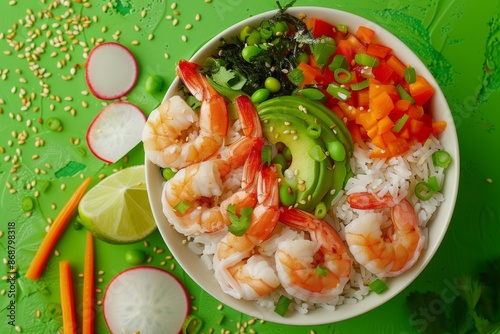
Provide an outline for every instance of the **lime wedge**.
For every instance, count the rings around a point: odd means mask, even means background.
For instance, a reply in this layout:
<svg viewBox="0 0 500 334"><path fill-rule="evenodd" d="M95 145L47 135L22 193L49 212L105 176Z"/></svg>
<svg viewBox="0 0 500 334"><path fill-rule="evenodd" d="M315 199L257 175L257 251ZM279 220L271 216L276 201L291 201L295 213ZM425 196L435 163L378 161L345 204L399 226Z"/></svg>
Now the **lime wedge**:
<svg viewBox="0 0 500 334"><path fill-rule="evenodd" d="M116 244L127 244L141 241L154 231L156 226L150 206L146 188L144 165L125 168L105 178L87 192L79 203L78 209L82 224L96 237L106 242Z"/></svg>

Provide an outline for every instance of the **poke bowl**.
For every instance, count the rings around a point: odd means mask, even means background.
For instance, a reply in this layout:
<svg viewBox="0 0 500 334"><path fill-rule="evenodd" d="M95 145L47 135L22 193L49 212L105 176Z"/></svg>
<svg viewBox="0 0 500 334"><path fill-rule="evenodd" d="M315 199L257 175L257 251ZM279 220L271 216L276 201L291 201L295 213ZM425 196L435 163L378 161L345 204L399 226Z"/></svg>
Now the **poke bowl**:
<svg viewBox="0 0 500 334"><path fill-rule="evenodd" d="M383 156L384 150L377 150L383 155L370 157L366 150L373 152L375 146L369 144L364 152L356 138L352 139L352 154L344 159L349 160L345 181L340 190L333 194L333 206L324 219L336 230L343 241L346 253L352 261L352 268L338 296L331 302L310 302L297 299L281 286L271 294L257 301L234 297L223 290L222 285L212 269L213 254L205 254L204 246L198 232L187 236L177 231L164 213L163 193L166 180L162 173L163 168L154 163L148 153L145 160L147 188L151 206L159 230L168 248L187 274L208 293L221 302L238 311L263 320L290 325L315 325L336 322L355 317L386 303L413 282L426 267L439 247L452 217L458 190L459 168L459 153L458 142L451 112L445 98L436 81L417 55L394 35L372 22L347 12L322 7L294 7L286 9L286 13L301 19L315 18L323 22L329 22L341 30L347 28L346 37L349 33L354 36L359 27L367 27L375 36L371 43L390 47L391 53L404 64L410 64L419 77L423 77L435 92L422 104L426 113L432 115L432 119L446 125L434 136L422 140L417 148L413 147L397 157ZM421 235L418 254L409 266L392 275L373 274L353 256L355 249L346 244L346 225L365 214L364 209L360 210L351 207L347 201L348 195L369 188L377 189L382 197L392 193L391 186L396 189L395 197L400 196L398 202L406 198L415 208ZM246 26L257 27L265 20L276 15L276 10L256 15L229 28L214 37L190 58L189 63L203 65L206 59L215 55L222 39L228 39L232 36L239 36ZM414 188L421 180L427 186L431 177L436 184L436 173L438 187L430 191L434 194L430 200L420 198L428 195L428 188L416 197ZM447 167L439 168L432 162L431 154L435 151L448 152L451 162ZM184 86L178 76L166 93L163 102L181 93ZM291 302L286 313L280 315L274 311L274 307L280 295L286 295ZM426 175L417 177L407 176L410 180L400 183L394 180L399 170L403 174L412 174L416 165ZM378 293L369 285L375 281L382 282L384 292ZM220 242L227 230L213 232L214 238ZM341 93L345 85L339 84L332 94ZM379 180L381 171L386 171L386 180ZM348 123L348 116L341 114L338 118ZM386 211L391 209L385 208L379 216L391 216ZM401 130L395 120L392 131ZM282 119L286 122L288 115L282 112ZM336 103L347 100L337 97Z"/></svg>

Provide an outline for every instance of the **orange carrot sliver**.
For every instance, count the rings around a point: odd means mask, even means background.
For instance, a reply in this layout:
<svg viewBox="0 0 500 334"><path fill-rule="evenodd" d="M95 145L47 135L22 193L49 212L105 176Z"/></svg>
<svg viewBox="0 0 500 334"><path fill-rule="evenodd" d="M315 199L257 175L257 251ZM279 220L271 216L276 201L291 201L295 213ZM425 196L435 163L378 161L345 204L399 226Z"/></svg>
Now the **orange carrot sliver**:
<svg viewBox="0 0 500 334"><path fill-rule="evenodd" d="M30 279L37 280L41 275L50 256L52 250L60 237L73 213L77 207L86 190L92 179L89 177L80 185L58 215L52 225L42 242L42 243L37 252L26 273L26 277Z"/></svg>
<svg viewBox="0 0 500 334"><path fill-rule="evenodd" d="M84 268L83 298L83 309L82 334L94 334L94 322L95 318L94 311L94 305L95 297L94 292L95 288L94 273L94 246L93 237L91 233L87 232L86 246Z"/></svg>
<svg viewBox="0 0 500 334"><path fill-rule="evenodd" d="M64 334L77 334L76 325L76 318L74 304L73 286L72 284L71 269L69 261L65 260L59 262L60 276L60 281L61 303L63 322L63 330Z"/></svg>

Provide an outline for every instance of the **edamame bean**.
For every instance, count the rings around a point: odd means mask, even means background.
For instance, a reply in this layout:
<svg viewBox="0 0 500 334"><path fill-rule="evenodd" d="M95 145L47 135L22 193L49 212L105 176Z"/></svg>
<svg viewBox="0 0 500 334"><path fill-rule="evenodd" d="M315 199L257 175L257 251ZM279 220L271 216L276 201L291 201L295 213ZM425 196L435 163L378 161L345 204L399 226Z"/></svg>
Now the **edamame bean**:
<svg viewBox="0 0 500 334"><path fill-rule="evenodd" d="M286 184L282 184L279 188L279 194L281 203L285 206L289 206L294 204L296 200L296 193L295 191L290 185Z"/></svg>
<svg viewBox="0 0 500 334"><path fill-rule="evenodd" d="M139 250L133 249L132 250L128 250L125 256L126 261L130 264L138 265L139 264L143 263L145 259L145 253Z"/></svg>
<svg viewBox="0 0 500 334"><path fill-rule="evenodd" d="M346 155L345 148L339 141L335 141L327 143L327 149L331 158L336 161L342 161L344 160Z"/></svg>
<svg viewBox="0 0 500 334"><path fill-rule="evenodd" d="M247 37L245 41L247 44L248 45L258 45L261 41L261 37L260 33L256 30L253 30Z"/></svg>
<svg viewBox="0 0 500 334"><path fill-rule="evenodd" d="M249 45L245 47L244 47L242 51L242 57L248 62L250 62L251 58L252 58L258 55L261 51L261 49L257 46L253 45Z"/></svg>
<svg viewBox="0 0 500 334"><path fill-rule="evenodd" d="M305 52L301 52L297 57L296 59L297 65L301 63L301 62L308 63L309 63L309 55Z"/></svg>
<svg viewBox="0 0 500 334"><path fill-rule="evenodd" d="M268 77L265 81L264 85L270 92L274 93L278 92L281 88L281 84L278 79L277 79L273 77Z"/></svg>
<svg viewBox="0 0 500 334"><path fill-rule="evenodd" d="M262 88L257 90L252 94L251 99L251 101L255 103L260 103L264 101L269 97L270 93L270 91L266 88Z"/></svg>
<svg viewBox="0 0 500 334"><path fill-rule="evenodd" d="M162 89L163 85L163 79L157 75L152 74L147 77L145 84L146 91L151 94L159 92Z"/></svg>
<svg viewBox="0 0 500 334"><path fill-rule="evenodd" d="M288 24L287 26L286 22L280 21L278 22L276 22L272 27L272 31L274 36L280 36L288 32Z"/></svg>

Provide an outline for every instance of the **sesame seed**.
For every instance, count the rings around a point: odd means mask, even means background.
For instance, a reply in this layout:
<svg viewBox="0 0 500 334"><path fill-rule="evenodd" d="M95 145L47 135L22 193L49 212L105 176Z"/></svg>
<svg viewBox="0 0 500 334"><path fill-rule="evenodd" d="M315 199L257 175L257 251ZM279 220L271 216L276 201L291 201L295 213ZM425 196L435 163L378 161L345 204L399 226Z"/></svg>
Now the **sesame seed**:
<svg viewBox="0 0 500 334"><path fill-rule="evenodd" d="M486 178L486 182L491 183L489 184L493 183L493 182L492 178Z"/></svg>
<svg viewBox="0 0 500 334"><path fill-rule="evenodd" d="M61 253L57 250L55 250L54 253L55 256L59 256L60 254Z"/></svg>
<svg viewBox="0 0 500 334"><path fill-rule="evenodd" d="M178 24L179 20L178 19L174 19L172 22L172 25L175 26Z"/></svg>
<svg viewBox="0 0 500 334"><path fill-rule="evenodd" d="M139 45L140 42L138 40L134 40L130 43L133 45Z"/></svg>
<svg viewBox="0 0 500 334"><path fill-rule="evenodd" d="M186 30L190 30L192 28L192 24L187 24L185 27Z"/></svg>
<svg viewBox="0 0 500 334"><path fill-rule="evenodd" d="M201 15L200 14L196 14L195 19L196 21L200 21L201 19Z"/></svg>
<svg viewBox="0 0 500 334"><path fill-rule="evenodd" d="M183 42L187 42L187 36L183 35L182 34L181 38Z"/></svg>

